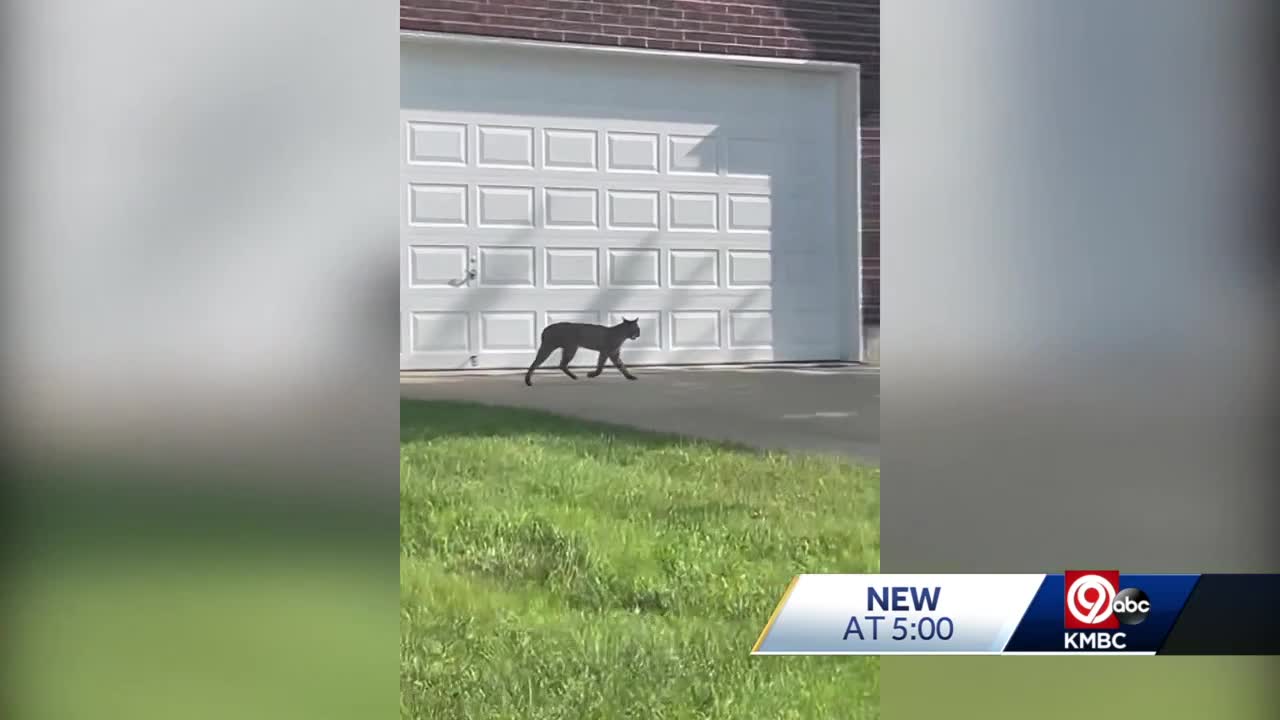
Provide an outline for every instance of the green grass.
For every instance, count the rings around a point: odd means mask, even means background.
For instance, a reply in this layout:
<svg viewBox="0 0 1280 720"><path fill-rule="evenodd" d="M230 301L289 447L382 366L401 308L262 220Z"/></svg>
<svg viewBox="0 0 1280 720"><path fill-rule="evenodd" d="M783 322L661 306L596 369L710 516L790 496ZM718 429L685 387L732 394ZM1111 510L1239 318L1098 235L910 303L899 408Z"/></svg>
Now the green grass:
<svg viewBox="0 0 1280 720"><path fill-rule="evenodd" d="M401 411L401 716L407 718L646 718L879 718L879 660L871 657L751 657L748 652L792 576L804 572L877 572L879 568L879 471L834 459L778 455L585 423L533 412L462 404L403 401Z"/></svg>

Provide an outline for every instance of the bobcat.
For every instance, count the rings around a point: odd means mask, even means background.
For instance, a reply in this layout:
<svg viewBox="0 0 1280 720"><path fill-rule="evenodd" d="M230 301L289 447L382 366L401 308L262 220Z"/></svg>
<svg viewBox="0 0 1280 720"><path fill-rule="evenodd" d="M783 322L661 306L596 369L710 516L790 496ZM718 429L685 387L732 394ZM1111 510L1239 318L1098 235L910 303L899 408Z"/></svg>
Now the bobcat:
<svg viewBox="0 0 1280 720"><path fill-rule="evenodd" d="M602 373L606 358L610 359L622 374L629 380L636 380L623 363L620 357L621 346L627 340L634 340L640 337L638 318L629 320L624 317L621 323L608 327L600 325L564 322L551 324L542 331L541 343L534 360L525 377L525 384L530 387L532 374L558 347L561 351L559 369L573 379L578 378L569 368L569 364L580 347L599 352L596 369L586 374L593 379Z"/></svg>

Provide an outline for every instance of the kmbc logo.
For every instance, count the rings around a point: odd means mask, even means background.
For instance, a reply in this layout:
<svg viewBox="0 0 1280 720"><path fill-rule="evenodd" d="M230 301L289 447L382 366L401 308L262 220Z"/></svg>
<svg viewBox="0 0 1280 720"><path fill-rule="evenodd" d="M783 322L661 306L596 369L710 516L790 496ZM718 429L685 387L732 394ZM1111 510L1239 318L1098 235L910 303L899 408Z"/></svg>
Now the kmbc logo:
<svg viewBox="0 0 1280 720"><path fill-rule="evenodd" d="M1137 588L1120 589L1119 571L1067 571L1064 578L1065 598L1065 627L1070 630L1116 630L1122 625L1137 625L1145 620L1151 609L1149 598L1143 591Z"/></svg>

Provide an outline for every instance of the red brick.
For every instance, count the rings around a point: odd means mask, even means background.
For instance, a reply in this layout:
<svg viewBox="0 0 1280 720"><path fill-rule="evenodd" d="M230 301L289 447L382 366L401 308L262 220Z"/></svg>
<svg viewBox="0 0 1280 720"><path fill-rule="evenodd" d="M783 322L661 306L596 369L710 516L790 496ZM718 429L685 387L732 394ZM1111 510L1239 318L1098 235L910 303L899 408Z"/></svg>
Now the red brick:
<svg viewBox="0 0 1280 720"><path fill-rule="evenodd" d="M669 29L679 29L687 27L687 23L681 20L661 17L653 17L651 18L646 18L643 23L639 22L630 23L631 34L641 34L647 30L652 28Z"/></svg>
<svg viewBox="0 0 1280 720"><path fill-rule="evenodd" d="M589 23L599 23L599 14L594 12L569 10L558 11L563 19L570 22Z"/></svg>
<svg viewBox="0 0 1280 720"><path fill-rule="evenodd" d="M721 44L734 44L739 40L737 35L722 33L711 33L695 31L685 31L684 38L688 40L695 40L701 42L705 42Z"/></svg>
<svg viewBox="0 0 1280 720"><path fill-rule="evenodd" d="M582 0L544 0L545 7L563 10L576 10L590 12L598 10L600 6L595 3L589 2ZM490 3L496 5L501 5L501 3Z"/></svg>
<svg viewBox="0 0 1280 720"><path fill-rule="evenodd" d="M475 12L481 8L482 3L477 0L434 0L430 9L407 6L401 6L402 16L406 11L415 12L452 11Z"/></svg>
<svg viewBox="0 0 1280 720"><path fill-rule="evenodd" d="M503 8L504 14L509 17L548 19L563 19L565 12L560 10L538 7L509 7Z"/></svg>
<svg viewBox="0 0 1280 720"><path fill-rule="evenodd" d="M729 24L751 24L753 20L752 16L747 15L739 16L723 13L708 12L700 10L685 10L682 15L684 20L688 21L703 22L719 22Z"/></svg>
<svg viewBox="0 0 1280 720"><path fill-rule="evenodd" d="M599 23L591 22L582 22L556 21L553 27L568 32L572 32L596 34L600 34L600 27Z"/></svg>
<svg viewBox="0 0 1280 720"><path fill-rule="evenodd" d="M456 22L480 24L486 21L489 15L476 12L462 12L440 9L434 9L430 11L429 16L433 18L448 22Z"/></svg>
<svg viewBox="0 0 1280 720"><path fill-rule="evenodd" d="M734 54L751 56L778 57L778 49L749 46L735 45L731 51Z"/></svg>
<svg viewBox="0 0 1280 720"><path fill-rule="evenodd" d="M516 38L532 38L537 30L533 28L520 27L514 26L502 26L490 24L482 25L483 29L483 34L499 37Z"/></svg>
<svg viewBox="0 0 1280 720"><path fill-rule="evenodd" d="M577 32L565 32L565 41L575 43L600 44L616 45L618 41L616 37L598 34Z"/></svg>
<svg viewBox="0 0 1280 720"><path fill-rule="evenodd" d="M611 11L621 15L639 17L654 16L660 14L661 10L652 6L640 5L628 5L612 9Z"/></svg>
<svg viewBox="0 0 1280 720"><path fill-rule="evenodd" d="M646 37L664 40L680 40L684 39L684 32L677 30L654 29L642 34Z"/></svg>

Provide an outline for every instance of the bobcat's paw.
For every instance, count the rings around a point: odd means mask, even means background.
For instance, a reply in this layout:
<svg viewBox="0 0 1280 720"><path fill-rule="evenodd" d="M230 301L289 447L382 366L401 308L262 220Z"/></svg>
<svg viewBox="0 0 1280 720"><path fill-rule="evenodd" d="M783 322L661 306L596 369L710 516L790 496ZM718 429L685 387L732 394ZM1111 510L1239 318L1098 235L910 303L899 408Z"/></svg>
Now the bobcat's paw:
<svg viewBox="0 0 1280 720"><path fill-rule="evenodd" d="M637 376L632 375L628 375L627 374L626 379L630 381L638 380Z"/></svg>
<svg viewBox="0 0 1280 720"><path fill-rule="evenodd" d="M526 376L524 380L524 384L527 386L531 387L532 385L531 378L527 376Z"/></svg>

